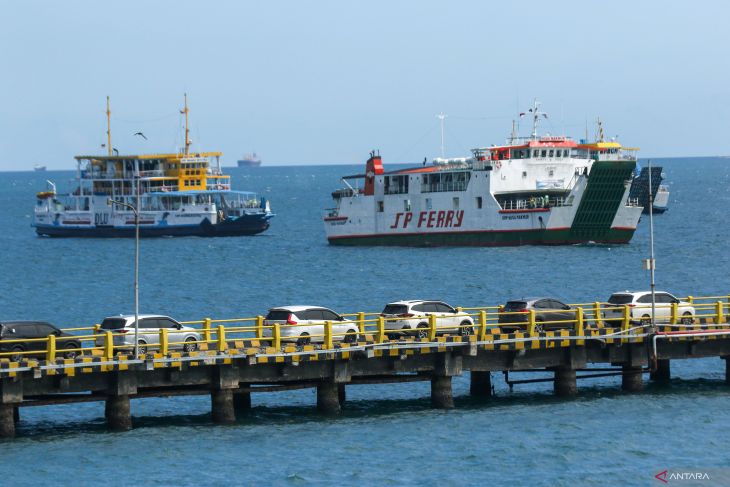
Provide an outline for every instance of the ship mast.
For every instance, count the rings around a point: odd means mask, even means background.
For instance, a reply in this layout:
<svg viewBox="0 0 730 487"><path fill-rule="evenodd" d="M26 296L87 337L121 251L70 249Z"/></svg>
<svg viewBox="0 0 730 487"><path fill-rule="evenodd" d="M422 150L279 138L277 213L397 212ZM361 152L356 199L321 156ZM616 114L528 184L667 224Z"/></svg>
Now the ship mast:
<svg viewBox="0 0 730 487"><path fill-rule="evenodd" d="M535 99L533 103L533 107L528 110L532 114L533 118L533 130L531 136L533 140L537 140L537 129L540 115L547 119L547 113L539 111L539 106L542 104Z"/></svg>
<svg viewBox="0 0 730 487"><path fill-rule="evenodd" d="M189 134L188 116L189 110L187 104L187 95L185 92L184 97L184 109L180 112L185 115L185 152L184 150L185 156L189 154L190 141Z"/></svg>
<svg viewBox="0 0 730 487"><path fill-rule="evenodd" d="M442 112L436 117L440 120L441 136L441 157L443 158L445 157L444 142L444 121L447 116Z"/></svg>
<svg viewBox="0 0 730 487"><path fill-rule="evenodd" d="M108 95L106 98L106 105L107 127L107 143L108 155L112 157L112 151L113 151L112 147L111 138L111 129L110 118L111 114L110 105L110 98Z"/></svg>
<svg viewBox="0 0 730 487"><path fill-rule="evenodd" d="M599 117L597 117L597 128L596 141L599 142L604 142L604 133L602 125L602 123Z"/></svg>

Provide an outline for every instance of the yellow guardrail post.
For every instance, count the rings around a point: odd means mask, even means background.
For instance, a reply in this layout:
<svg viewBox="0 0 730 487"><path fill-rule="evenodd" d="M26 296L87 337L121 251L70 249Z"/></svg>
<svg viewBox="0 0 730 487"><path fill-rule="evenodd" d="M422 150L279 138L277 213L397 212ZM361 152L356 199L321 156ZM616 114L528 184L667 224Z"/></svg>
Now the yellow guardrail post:
<svg viewBox="0 0 730 487"><path fill-rule="evenodd" d="M717 324L725 323L725 319L723 309L723 302L718 300L716 303L716 314Z"/></svg>
<svg viewBox="0 0 730 487"><path fill-rule="evenodd" d="M56 355L56 335L49 335L47 338L46 361L55 361Z"/></svg>
<svg viewBox="0 0 730 487"><path fill-rule="evenodd" d="M671 303L670 314L670 325L674 325L677 324L678 316L678 303L674 302L676 303Z"/></svg>
<svg viewBox="0 0 730 487"><path fill-rule="evenodd" d="M584 311L582 307L577 307L576 312L576 321L575 332L577 336L582 337L584 336ZM585 345L585 339L579 339L577 342L578 345Z"/></svg>
<svg viewBox="0 0 730 487"><path fill-rule="evenodd" d="M260 315L259 314L256 318L255 333L257 339L261 339L263 337L264 321L264 317Z"/></svg>
<svg viewBox="0 0 730 487"><path fill-rule="evenodd" d="M167 328L160 328L159 333L160 353L167 356L169 348L168 329Z"/></svg>
<svg viewBox="0 0 730 487"><path fill-rule="evenodd" d="M211 326L212 322L211 318L205 318L203 321L203 333L204 339L206 343L210 343L212 340L212 335Z"/></svg>
<svg viewBox="0 0 730 487"><path fill-rule="evenodd" d="M99 324L95 324L93 327L93 332L94 334L99 333L101 329L101 325Z"/></svg>
<svg viewBox="0 0 730 487"><path fill-rule="evenodd" d="M360 334L364 334L365 332L365 313L363 312L358 312L357 315L357 319L358 329Z"/></svg>
<svg viewBox="0 0 730 487"><path fill-rule="evenodd" d="M479 315L479 340L482 341L486 340L487 328L487 315L485 310L480 310Z"/></svg>
<svg viewBox="0 0 730 487"><path fill-rule="evenodd" d="M621 330L624 332L628 332L628 331L630 327L630 309L628 306L624 305L623 310L623 317L621 326ZM626 339L622 337L622 342Z"/></svg>
<svg viewBox="0 0 730 487"><path fill-rule="evenodd" d="M227 345L225 333L225 329L223 325L219 325L217 328L217 349L220 353L227 349Z"/></svg>
<svg viewBox="0 0 730 487"><path fill-rule="evenodd" d="M273 346L276 350L277 352L281 350L281 329L279 324L274 324L273 331Z"/></svg>
<svg viewBox="0 0 730 487"><path fill-rule="evenodd" d="M687 302L691 305L694 304L694 297L692 296L688 296L687 298Z"/></svg>
<svg viewBox="0 0 730 487"><path fill-rule="evenodd" d="M596 301L593 305L594 319L594 323L597 328L602 326L603 324L601 313L601 303Z"/></svg>
<svg viewBox="0 0 730 487"><path fill-rule="evenodd" d="M333 345L333 336L332 322L328 320L329 321L325 321L324 328L324 344L326 349L330 349L334 348Z"/></svg>
<svg viewBox="0 0 730 487"><path fill-rule="evenodd" d="M529 310L528 323L528 335L532 336L535 335L536 319L536 313L534 309L530 309L532 310Z"/></svg>
<svg viewBox="0 0 730 487"><path fill-rule="evenodd" d="M435 341L436 337L437 325L437 318L435 314L430 314L429 317L429 335L428 337L431 342Z"/></svg>
<svg viewBox="0 0 730 487"><path fill-rule="evenodd" d="M381 316L379 316L377 322L377 332L376 341L377 343L381 343L386 340L385 339L385 319Z"/></svg>
<svg viewBox="0 0 730 487"><path fill-rule="evenodd" d="M107 360L112 360L114 356L114 352L113 335L111 331L106 331L104 337L104 358Z"/></svg>

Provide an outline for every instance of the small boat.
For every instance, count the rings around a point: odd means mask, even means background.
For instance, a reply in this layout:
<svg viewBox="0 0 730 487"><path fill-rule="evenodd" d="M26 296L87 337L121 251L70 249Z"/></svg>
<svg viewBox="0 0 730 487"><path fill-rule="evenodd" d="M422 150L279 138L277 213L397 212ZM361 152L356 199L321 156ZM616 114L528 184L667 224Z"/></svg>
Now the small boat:
<svg viewBox="0 0 730 487"><path fill-rule="evenodd" d="M667 185L660 185L657 191L653 201L653 212L658 213L664 213L668 209L669 197L669 189Z"/></svg>
<svg viewBox="0 0 730 487"><path fill-rule="evenodd" d="M652 166L650 175L649 167L645 166L640 169L633 179L630 194L630 198L635 199L643 209L643 214L649 214L649 208L650 186L653 203L653 211L657 213L663 213L668 209L669 197L669 190L668 186L662 183L665 179L665 175L661 166Z"/></svg>
<svg viewBox="0 0 730 487"><path fill-rule="evenodd" d="M44 165L36 164L33 167L34 171L46 171L47 169L48 168Z"/></svg>
<svg viewBox="0 0 730 487"><path fill-rule="evenodd" d="M231 190L230 176L222 173L220 165L221 152L194 152L190 150L187 98L185 98L185 151L166 154L119 155L112 146L109 101L107 97L107 155L76 155L77 167L76 188L69 194L57 194L54 182L48 181L48 189L38 193L32 224L38 235L56 237L134 237L138 222L140 237L181 236L233 236L258 234L268 229L273 215L268 201L252 192Z"/></svg>
<svg viewBox="0 0 730 487"><path fill-rule="evenodd" d="M260 156L259 158L255 152L250 154L245 154L242 159L238 160L237 163L238 167L260 167L262 163Z"/></svg>

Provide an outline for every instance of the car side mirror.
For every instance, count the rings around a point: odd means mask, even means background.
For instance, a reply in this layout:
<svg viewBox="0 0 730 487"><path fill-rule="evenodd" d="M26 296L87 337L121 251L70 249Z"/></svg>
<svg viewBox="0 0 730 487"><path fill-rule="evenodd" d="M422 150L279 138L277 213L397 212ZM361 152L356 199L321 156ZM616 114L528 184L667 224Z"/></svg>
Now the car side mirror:
<svg viewBox="0 0 730 487"><path fill-rule="evenodd" d="M179 324L179 323L175 325L175 328L179 330L181 330L183 326L181 325L183 324Z"/></svg>

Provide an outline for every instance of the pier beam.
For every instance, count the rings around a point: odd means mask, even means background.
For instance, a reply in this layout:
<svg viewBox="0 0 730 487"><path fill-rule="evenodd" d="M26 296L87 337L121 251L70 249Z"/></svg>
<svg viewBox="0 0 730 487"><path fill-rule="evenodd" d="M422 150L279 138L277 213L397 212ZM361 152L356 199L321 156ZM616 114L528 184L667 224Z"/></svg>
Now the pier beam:
<svg viewBox="0 0 730 487"><path fill-rule="evenodd" d="M561 366L556 368L555 369L554 391L558 396L565 397L577 395L576 370L569 367Z"/></svg>
<svg viewBox="0 0 730 487"><path fill-rule="evenodd" d="M213 422L221 424L233 423L236 419L235 414L233 389L213 389L211 392L211 409Z"/></svg>
<svg viewBox="0 0 730 487"><path fill-rule="evenodd" d="M105 415L108 427L113 431L127 431L132 429L132 423L129 395L107 395L105 407Z"/></svg>
<svg viewBox="0 0 730 487"><path fill-rule="evenodd" d="M622 386L622 390L629 392L637 392L643 389L642 366L631 366L623 365Z"/></svg>
<svg viewBox="0 0 730 487"><path fill-rule="evenodd" d="M491 373L488 371L470 371L470 396L485 398L491 397L492 393Z"/></svg>
<svg viewBox="0 0 730 487"><path fill-rule="evenodd" d="M656 370L650 373L650 379L655 382L663 384L669 383L671 379L670 364L670 359L658 359L657 364Z"/></svg>
<svg viewBox="0 0 730 487"><path fill-rule="evenodd" d="M335 415L341 412L339 385L332 381L325 380L319 383L317 387L317 408L321 413Z"/></svg>
<svg viewBox="0 0 730 487"><path fill-rule="evenodd" d="M450 376L433 375L431 378L431 403L433 407L443 409L449 409L454 407L454 404L452 392L452 377Z"/></svg>
<svg viewBox="0 0 730 487"><path fill-rule="evenodd" d="M14 412L15 406L12 404L0 404L0 438L13 438L15 435L15 427Z"/></svg>

